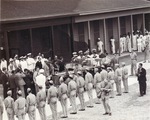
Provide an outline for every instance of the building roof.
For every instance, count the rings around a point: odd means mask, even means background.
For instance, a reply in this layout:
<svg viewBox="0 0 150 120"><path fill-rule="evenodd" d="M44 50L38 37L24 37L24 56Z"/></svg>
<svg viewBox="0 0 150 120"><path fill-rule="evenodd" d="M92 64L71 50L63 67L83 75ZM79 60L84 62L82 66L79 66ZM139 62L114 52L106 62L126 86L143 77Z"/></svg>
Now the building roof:
<svg viewBox="0 0 150 120"><path fill-rule="evenodd" d="M148 1L144 0L52 0L42 1L44 0L38 1L15 1L11 0L7 1L3 0L1 4L1 21L3 22L8 21L27 20L40 19L45 18L43 19L49 18L67 16L80 15L84 15L93 14L110 12L115 11L129 10L132 9L143 8L150 7L150 3Z"/></svg>

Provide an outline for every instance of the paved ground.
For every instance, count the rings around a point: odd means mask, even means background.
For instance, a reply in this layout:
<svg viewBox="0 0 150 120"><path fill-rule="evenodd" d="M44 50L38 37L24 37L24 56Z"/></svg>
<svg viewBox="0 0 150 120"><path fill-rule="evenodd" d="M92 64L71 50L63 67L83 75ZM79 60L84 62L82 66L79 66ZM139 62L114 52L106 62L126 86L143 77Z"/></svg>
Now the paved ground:
<svg viewBox="0 0 150 120"><path fill-rule="evenodd" d="M68 119L65 120L150 120L150 113L149 115L150 107L150 75L147 76L149 80L147 82L148 87L147 90L147 95L146 95L143 97L139 97L138 83L135 83L129 87L130 91L129 94L124 94L120 97L116 96L115 98L111 99L110 100L110 104L112 111L112 116L107 116L101 115L104 113L104 109L102 104L98 105L97 104L93 107L95 108L87 108L85 112L78 112L78 115L70 115ZM146 72L150 73L150 69ZM132 79L129 80L135 80L136 78Z"/></svg>
<svg viewBox="0 0 150 120"><path fill-rule="evenodd" d="M150 120L149 112L147 111L150 111L150 85L150 63L145 63L144 66L148 70L147 75L148 73L148 90L147 95L142 98L139 98L138 95L139 95L138 90L138 84L136 78L137 77L129 77L130 93L128 94L124 94L120 97L115 97L114 99L110 99L110 103L112 110L112 114L114 114L110 117L111 116L103 116L104 110L102 105L95 105L94 108L87 108L85 112L78 112L78 114L76 115L69 115L69 118L65 120L94 120L92 119L99 120L135 120L133 119L140 120ZM126 63L130 74L130 63L129 56L127 57L128 56L120 58L120 61L126 61ZM47 120L51 120L51 111L48 105L46 105L46 108ZM62 110L60 103L59 101L58 104L58 111L60 115ZM139 61L143 60L143 54L140 54L138 58ZM3 116L3 120L7 120L7 118L6 111ZM40 120L39 114L37 110L36 112L37 120ZM87 93L85 93L85 94L85 100L87 103L88 99ZM94 99L96 97L95 90L93 90ZM70 109L71 108L70 104L68 104L68 108ZM79 100L77 97L77 104L79 104ZM26 116L26 120L29 120L27 114ZM2 90L0 90L0 95L2 95ZM16 118L15 120L17 120ZM68 101L69 103L69 100Z"/></svg>

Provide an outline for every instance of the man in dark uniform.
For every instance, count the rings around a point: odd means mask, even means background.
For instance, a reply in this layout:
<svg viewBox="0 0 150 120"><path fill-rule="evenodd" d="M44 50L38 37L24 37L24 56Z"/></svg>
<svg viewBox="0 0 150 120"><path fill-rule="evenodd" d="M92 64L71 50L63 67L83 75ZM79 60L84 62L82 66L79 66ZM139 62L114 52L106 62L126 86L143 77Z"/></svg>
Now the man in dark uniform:
<svg viewBox="0 0 150 120"><path fill-rule="evenodd" d="M1 77L3 88L3 95L5 99L7 96L8 86L9 88L8 76L7 69L4 67L3 66L2 71Z"/></svg>
<svg viewBox="0 0 150 120"><path fill-rule="evenodd" d="M15 101L17 98L17 88L19 88L18 82L16 78L15 71L10 72L12 73L9 77L9 82L10 88L12 92L12 97Z"/></svg>
<svg viewBox="0 0 150 120"><path fill-rule="evenodd" d="M146 79L147 81L146 76L146 71L142 66L144 65L141 63L139 63L139 69L138 67L137 75L139 83L140 97L146 94Z"/></svg>
<svg viewBox="0 0 150 120"><path fill-rule="evenodd" d="M42 66L41 57L38 57L38 61L36 63L35 67L37 67L41 69L42 69Z"/></svg>

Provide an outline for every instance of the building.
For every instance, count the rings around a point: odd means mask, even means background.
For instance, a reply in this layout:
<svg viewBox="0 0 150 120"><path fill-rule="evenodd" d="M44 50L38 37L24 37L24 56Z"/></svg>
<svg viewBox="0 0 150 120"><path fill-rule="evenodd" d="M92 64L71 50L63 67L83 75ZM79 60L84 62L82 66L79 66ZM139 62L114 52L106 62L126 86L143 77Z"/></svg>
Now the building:
<svg viewBox="0 0 150 120"><path fill-rule="evenodd" d="M44 53L46 57L56 55L65 57L66 62L70 60L72 52L82 50L84 51L88 49L96 48L97 38L101 38L103 40L105 49L111 54L110 45L110 39L113 37L116 41L115 43L116 47L116 51L120 51L119 48L119 41L120 35L127 34L128 32L132 33L134 29L135 30L140 30L144 33L145 28L150 31L150 2L147 0L83 0L60 0L38 1L23 1L3 0L1 3L1 14L0 49L1 57L6 57L7 59L14 56L14 54L24 55L31 52L36 55L40 52Z"/></svg>

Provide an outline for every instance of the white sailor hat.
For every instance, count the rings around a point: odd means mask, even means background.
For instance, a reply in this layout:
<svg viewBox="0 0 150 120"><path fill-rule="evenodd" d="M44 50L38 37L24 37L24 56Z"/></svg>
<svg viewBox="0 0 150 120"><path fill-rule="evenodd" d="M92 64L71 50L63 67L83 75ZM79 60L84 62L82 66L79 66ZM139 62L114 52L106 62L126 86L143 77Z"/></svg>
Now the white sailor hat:
<svg viewBox="0 0 150 120"><path fill-rule="evenodd" d="M82 75L82 72L80 71L78 71L77 74Z"/></svg>
<svg viewBox="0 0 150 120"><path fill-rule="evenodd" d="M96 52L96 49L94 48L93 47L92 52Z"/></svg>
<svg viewBox="0 0 150 120"><path fill-rule="evenodd" d="M31 92L31 88L27 88L27 92Z"/></svg>
<svg viewBox="0 0 150 120"><path fill-rule="evenodd" d="M127 63L123 62L122 61L122 65L125 65Z"/></svg>
<svg viewBox="0 0 150 120"><path fill-rule="evenodd" d="M22 95L22 91L20 90L16 93L18 93L18 95Z"/></svg>
<svg viewBox="0 0 150 120"><path fill-rule="evenodd" d="M21 56L20 59L23 59L23 56Z"/></svg>
<svg viewBox="0 0 150 120"><path fill-rule="evenodd" d="M43 74L41 73L44 73L44 69L40 69L39 72L39 73Z"/></svg>
<svg viewBox="0 0 150 120"><path fill-rule="evenodd" d="M7 95L11 95L12 93L11 89L10 91L9 89L7 92Z"/></svg>
<svg viewBox="0 0 150 120"><path fill-rule="evenodd" d="M28 53L27 56L30 56L31 54L32 53Z"/></svg>
<svg viewBox="0 0 150 120"><path fill-rule="evenodd" d="M62 75L59 79L60 82L63 82L64 80L63 76Z"/></svg>
<svg viewBox="0 0 150 120"><path fill-rule="evenodd" d="M17 53L14 57L14 58L18 57Z"/></svg>
<svg viewBox="0 0 150 120"><path fill-rule="evenodd" d="M26 59L27 56L23 56L23 59Z"/></svg>
<svg viewBox="0 0 150 120"><path fill-rule="evenodd" d="M100 40L100 38L97 39Z"/></svg>
<svg viewBox="0 0 150 120"><path fill-rule="evenodd" d="M83 51L81 50L77 53L83 53Z"/></svg>
<svg viewBox="0 0 150 120"><path fill-rule="evenodd" d="M105 68L105 66L103 65L101 65L101 68Z"/></svg>
<svg viewBox="0 0 150 120"><path fill-rule="evenodd" d="M76 55L77 55L77 52L74 52L71 54Z"/></svg>
<svg viewBox="0 0 150 120"><path fill-rule="evenodd" d="M12 62L14 60L11 58L10 57L9 62Z"/></svg>

